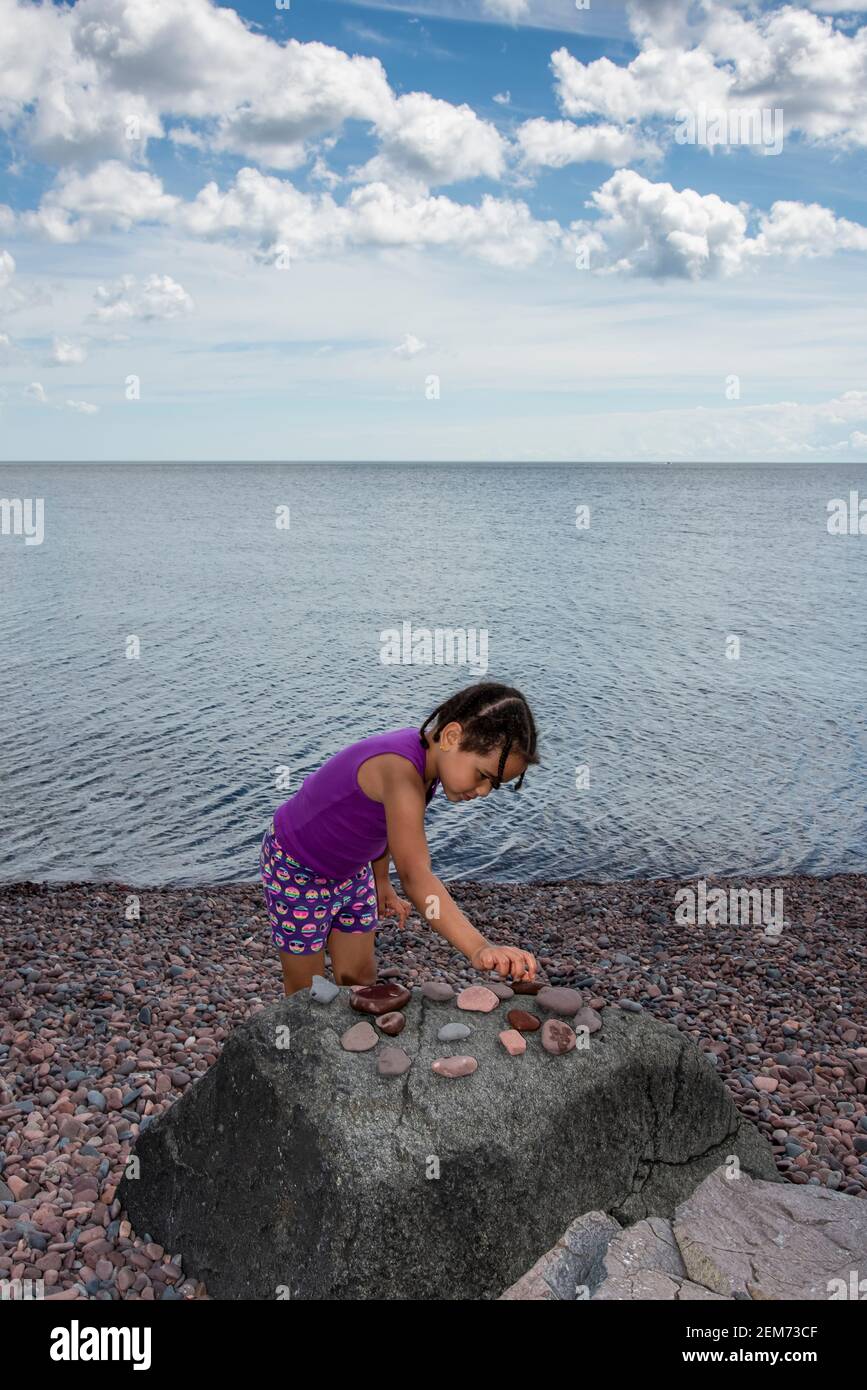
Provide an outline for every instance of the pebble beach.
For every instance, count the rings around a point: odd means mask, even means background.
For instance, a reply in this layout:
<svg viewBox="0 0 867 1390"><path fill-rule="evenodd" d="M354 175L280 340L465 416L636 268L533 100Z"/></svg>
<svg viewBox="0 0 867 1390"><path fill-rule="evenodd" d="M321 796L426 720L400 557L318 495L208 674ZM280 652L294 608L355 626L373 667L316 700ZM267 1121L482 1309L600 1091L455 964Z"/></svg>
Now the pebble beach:
<svg viewBox="0 0 867 1390"><path fill-rule="evenodd" d="M182 1252L163 1249L147 1232L132 1230L114 1194L138 1134L217 1062L224 1041L241 1022L283 997L281 973L258 882L197 889L134 889L119 883L25 883L0 886L0 1279L43 1279L46 1299L208 1299L207 1286L185 1276ZM820 879L801 876L751 880L750 887L783 889L786 925L776 937L754 924L684 926L674 921L676 881L481 883L447 885L464 912L489 939L533 952L540 982L577 988L586 1007L644 1010L691 1036L716 1069L738 1107L771 1143L780 1175L795 1184L814 1183L867 1198L867 875L842 874ZM376 933L379 977L413 985L440 979L459 989L498 978L477 973L414 912L403 930L386 920ZM729 887L728 880L707 877L708 887ZM127 917L134 895L141 915Z"/></svg>

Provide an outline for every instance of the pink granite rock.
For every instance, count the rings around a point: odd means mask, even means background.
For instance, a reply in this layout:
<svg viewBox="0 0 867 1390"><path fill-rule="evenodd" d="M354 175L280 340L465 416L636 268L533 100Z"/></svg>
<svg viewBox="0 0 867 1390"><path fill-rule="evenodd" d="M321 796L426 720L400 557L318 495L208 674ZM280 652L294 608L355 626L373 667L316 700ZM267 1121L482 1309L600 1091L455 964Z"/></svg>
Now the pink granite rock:
<svg viewBox="0 0 867 1390"><path fill-rule="evenodd" d="M376 1024L383 1033L392 1036L399 1034L405 1026L406 1020L405 1015L397 1010L377 1016L375 1020Z"/></svg>
<svg viewBox="0 0 867 1390"><path fill-rule="evenodd" d="M520 1055L526 1051L527 1041L517 1029L508 1029L500 1032L499 1037L500 1041L510 1055L515 1056Z"/></svg>
<svg viewBox="0 0 867 1390"><path fill-rule="evenodd" d="M575 990L564 987L547 986L540 991L536 997L537 1004L548 1011L562 1015L574 1015L582 1005L581 995Z"/></svg>
<svg viewBox="0 0 867 1390"><path fill-rule="evenodd" d="M432 1064L432 1070L439 1075L455 1078L470 1075L477 1069L478 1063L475 1058L463 1055L437 1058Z"/></svg>
<svg viewBox="0 0 867 1390"><path fill-rule="evenodd" d="M411 1067L411 1058L400 1046L382 1047L378 1055L377 1068L380 1075L389 1076L396 1076L404 1073Z"/></svg>
<svg viewBox="0 0 867 1390"><path fill-rule="evenodd" d="M458 994L456 1002L458 1008L471 1011L489 1012L498 1006L499 1002L496 994L486 987L476 985L465 988Z"/></svg>
<svg viewBox="0 0 867 1390"><path fill-rule="evenodd" d="M347 1051L356 1052L364 1051L376 1046L378 1039L376 1032L370 1023L363 1021L354 1025L344 1032L340 1039L342 1047Z"/></svg>
<svg viewBox="0 0 867 1390"><path fill-rule="evenodd" d="M573 1049L576 1044L576 1035L572 1028L560 1019L547 1019L541 1028L541 1039L543 1047L547 1052L557 1055L563 1054Z"/></svg>

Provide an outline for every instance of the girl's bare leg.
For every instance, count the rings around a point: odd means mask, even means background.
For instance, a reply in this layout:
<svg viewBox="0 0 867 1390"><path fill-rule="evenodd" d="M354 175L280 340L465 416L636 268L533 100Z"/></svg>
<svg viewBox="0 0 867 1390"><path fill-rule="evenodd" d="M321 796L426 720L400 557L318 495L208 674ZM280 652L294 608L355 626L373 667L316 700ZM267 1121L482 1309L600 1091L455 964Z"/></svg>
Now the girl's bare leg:
<svg viewBox="0 0 867 1390"><path fill-rule="evenodd" d="M285 996L289 996L301 989L310 988L314 974L325 975L324 953L324 949L310 954L293 954L289 952L279 952L282 969Z"/></svg>
<svg viewBox="0 0 867 1390"><path fill-rule="evenodd" d="M343 932L332 929L327 937L327 948L331 960L335 983L346 986L353 984L368 985L376 982L375 930L362 933Z"/></svg>

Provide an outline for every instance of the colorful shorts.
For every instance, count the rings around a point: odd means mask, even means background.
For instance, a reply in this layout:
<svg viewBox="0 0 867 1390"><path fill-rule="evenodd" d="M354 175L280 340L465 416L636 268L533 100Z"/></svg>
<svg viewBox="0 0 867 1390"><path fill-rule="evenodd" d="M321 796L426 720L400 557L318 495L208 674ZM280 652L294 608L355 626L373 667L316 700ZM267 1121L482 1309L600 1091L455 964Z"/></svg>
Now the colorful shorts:
<svg viewBox="0 0 867 1390"><path fill-rule="evenodd" d="M322 949L331 930L352 933L365 933L375 930L378 924L375 882L370 863L361 865L350 877L340 880L319 876L295 859L276 842L273 819L262 840L259 864L270 924L272 943L281 951L294 954L314 953Z"/></svg>

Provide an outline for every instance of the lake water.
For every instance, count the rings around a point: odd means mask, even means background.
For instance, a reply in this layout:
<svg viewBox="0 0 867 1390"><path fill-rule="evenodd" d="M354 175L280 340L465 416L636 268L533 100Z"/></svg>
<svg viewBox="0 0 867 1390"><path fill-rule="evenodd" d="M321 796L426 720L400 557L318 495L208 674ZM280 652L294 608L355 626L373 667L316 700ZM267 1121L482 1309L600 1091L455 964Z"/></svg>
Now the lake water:
<svg viewBox="0 0 867 1390"><path fill-rule="evenodd" d="M542 759L516 795L505 787L477 803L451 804L436 795L425 819L435 872L447 879L610 878L867 870L865 694L867 690L867 535L830 536L826 505L854 489L867 499L865 465L792 467L640 466L22 465L0 466L0 497L44 498L44 540L28 546L21 535L0 535L0 879L119 879L138 886L256 880L259 841L271 813L325 758L351 741L391 727L420 723L440 700L481 676L519 686L535 711ZM487 639L487 666L383 663L381 633L406 623L414 629L462 629ZM576 506L589 506L589 527L576 528ZM288 791L275 783L280 768L288 769Z"/></svg>

